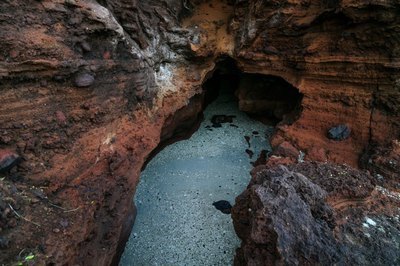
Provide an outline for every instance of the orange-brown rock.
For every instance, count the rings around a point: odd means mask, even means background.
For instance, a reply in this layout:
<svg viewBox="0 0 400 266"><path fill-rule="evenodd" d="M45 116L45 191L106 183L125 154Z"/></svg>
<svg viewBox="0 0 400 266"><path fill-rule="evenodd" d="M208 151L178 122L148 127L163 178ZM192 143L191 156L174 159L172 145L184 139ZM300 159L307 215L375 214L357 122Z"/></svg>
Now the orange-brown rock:
<svg viewBox="0 0 400 266"><path fill-rule="evenodd" d="M25 254L34 253L36 263L107 265L112 262L120 241L129 230L133 215L132 199L141 169L149 154L159 144L161 131L165 137L179 127L180 121L192 122L198 115L199 105L188 105L190 99L202 92L201 85L213 68L217 57L229 55L243 72L276 76L288 83L303 95L300 112L290 117L282 116L279 108L273 108L277 117L283 118L272 141L274 147L286 142L305 154L305 160L324 160L356 166L363 151L375 144L384 147L400 135L399 21L398 4L395 0L381 1L267 1L252 0L230 1L194 1L58 0L18 0L0 2L0 149L15 150L24 160L6 176L0 192L12 199L1 210L12 216L10 205L26 220L15 217L1 229L2 243L7 243L5 252L0 252L0 262L17 263ZM349 124L352 133L348 139L340 142L327 139L327 129L339 124ZM389 169L388 160L372 155L371 160ZM83 74L91 75L83 79L78 87L76 78ZM191 110L174 115L177 110Z"/></svg>

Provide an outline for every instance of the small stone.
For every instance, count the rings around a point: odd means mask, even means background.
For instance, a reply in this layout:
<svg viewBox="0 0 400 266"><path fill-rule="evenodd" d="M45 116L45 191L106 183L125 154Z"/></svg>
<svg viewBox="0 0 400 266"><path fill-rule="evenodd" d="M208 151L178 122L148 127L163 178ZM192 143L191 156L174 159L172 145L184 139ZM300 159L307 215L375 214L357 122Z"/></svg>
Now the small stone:
<svg viewBox="0 0 400 266"><path fill-rule="evenodd" d="M245 151L248 155L250 159L253 157L254 153L252 150L248 149L245 150Z"/></svg>
<svg viewBox="0 0 400 266"><path fill-rule="evenodd" d="M107 60L111 58L111 54L110 51L105 51L103 54L103 59Z"/></svg>
<svg viewBox="0 0 400 266"><path fill-rule="evenodd" d="M56 228L54 229L53 230L54 233L59 233L60 231L60 229Z"/></svg>
<svg viewBox="0 0 400 266"><path fill-rule="evenodd" d="M371 225L372 226L376 226L376 222L370 218L366 217L365 219L367 224Z"/></svg>
<svg viewBox="0 0 400 266"><path fill-rule="evenodd" d="M331 139L336 140L338 141L347 139L350 135L351 131L349 127L347 125L343 124L336 126L329 129L328 134L328 138Z"/></svg>
<svg viewBox="0 0 400 266"><path fill-rule="evenodd" d="M213 202L212 206L213 205L214 205L216 209L220 210L222 213L226 214L230 214L231 212L232 206L228 201L224 200L219 200L221 201Z"/></svg>
<svg viewBox="0 0 400 266"><path fill-rule="evenodd" d="M20 156L16 153L10 150L0 150L0 173L3 172L5 172L9 170L13 167L20 162Z"/></svg>
<svg viewBox="0 0 400 266"><path fill-rule="evenodd" d="M15 50L11 50L9 53L11 58L15 59L17 56L18 58L19 52Z"/></svg>
<svg viewBox="0 0 400 266"><path fill-rule="evenodd" d="M75 0L65 0L65 4L68 6L77 6L77 4Z"/></svg>
<svg viewBox="0 0 400 266"><path fill-rule="evenodd" d="M220 127L222 123L231 123L233 122L233 118L237 117L233 115L214 115L211 119L212 124L215 125L219 125L216 127Z"/></svg>
<svg viewBox="0 0 400 266"><path fill-rule="evenodd" d="M46 80L41 80L40 83L41 88L42 87L46 87L48 84Z"/></svg>
<svg viewBox="0 0 400 266"><path fill-rule="evenodd" d="M93 84L95 79L94 78L92 75L85 73L83 74L78 74L75 79L74 82L77 87L88 87Z"/></svg>
<svg viewBox="0 0 400 266"><path fill-rule="evenodd" d="M42 200L47 198L47 197L44 192L41 189L35 188L31 190L32 194L38 198Z"/></svg>
<svg viewBox="0 0 400 266"><path fill-rule="evenodd" d="M89 52L91 51L91 47L90 47L89 43L85 42L87 41L82 41L80 44L81 47L84 52Z"/></svg>
<svg viewBox="0 0 400 266"><path fill-rule="evenodd" d="M63 219L58 223L64 228L68 227L69 223L68 220L64 219Z"/></svg>
<svg viewBox="0 0 400 266"><path fill-rule="evenodd" d="M0 236L0 249L7 249L9 246L9 242L10 242L7 238Z"/></svg>
<svg viewBox="0 0 400 266"><path fill-rule="evenodd" d="M66 119L67 121L66 117L62 111L56 111L56 118L58 123L61 124L65 125L66 123Z"/></svg>

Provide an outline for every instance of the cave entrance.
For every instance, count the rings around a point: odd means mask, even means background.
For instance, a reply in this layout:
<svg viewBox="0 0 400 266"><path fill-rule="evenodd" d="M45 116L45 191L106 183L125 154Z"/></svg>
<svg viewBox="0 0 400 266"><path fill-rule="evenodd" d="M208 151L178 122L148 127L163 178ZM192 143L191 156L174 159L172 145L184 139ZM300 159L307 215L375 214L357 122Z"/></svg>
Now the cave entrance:
<svg viewBox="0 0 400 266"><path fill-rule="evenodd" d="M265 89L264 77L260 75L251 76L242 73L231 59L220 60L203 85L204 93L194 97L184 109L179 110L167 120L161 135L166 141L180 135L192 125L196 125L196 130L191 137L163 147L153 158L142 172L136 192L134 201L137 208L137 217L119 265L233 265L234 252L240 245L240 241L235 232L230 214L230 208L234 203L236 198L247 186L250 180L249 172L259 160L260 154L266 154L271 150L269 139L275 127L265 124L252 118L238 108L243 100L247 101L245 107L255 103L253 96L247 89ZM246 111L269 116L275 116L274 107L260 110L253 107ZM195 111L200 103L199 113L204 99L203 121L197 126L198 115ZM252 76L256 80L248 80ZM246 92L240 95L242 89ZM254 100L249 104L248 99Z"/></svg>
<svg viewBox="0 0 400 266"><path fill-rule="evenodd" d="M215 69L204 83L203 86L205 93L205 101L206 105L216 99L221 91L234 94L238 102L239 109L252 117L261 121L269 125L274 125L280 122L291 124L297 119L301 112L301 103L303 95L293 86L281 77L276 76L241 72L236 65L235 61L229 57L218 59Z"/></svg>

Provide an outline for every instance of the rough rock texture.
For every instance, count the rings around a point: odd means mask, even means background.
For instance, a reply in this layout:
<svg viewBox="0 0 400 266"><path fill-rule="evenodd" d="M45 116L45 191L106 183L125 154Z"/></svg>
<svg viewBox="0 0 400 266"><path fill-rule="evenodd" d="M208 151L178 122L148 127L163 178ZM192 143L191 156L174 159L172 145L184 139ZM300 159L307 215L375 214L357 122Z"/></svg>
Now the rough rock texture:
<svg viewBox="0 0 400 266"><path fill-rule="evenodd" d="M0 148L16 151L22 158L21 164L5 175L0 187L2 195L11 195L1 210L3 216L17 218L0 227L3 246L8 248L0 253L0 262L11 263L23 260L25 255L33 252L37 263L108 265L112 261L123 232L129 232L129 217L133 216L131 201L140 171L149 153L159 144L161 131L167 137L181 118L188 125L198 118L198 104L191 109L192 117L174 113L188 105L190 99L201 92L201 84L213 68L216 57L223 55L232 57L243 72L273 75L283 78L303 94L299 119L288 124L284 118L272 142L275 147L287 141L309 160L345 162L356 167L361 152L373 162L367 167L381 176L390 166L384 148L374 151L372 147L386 147L399 136L400 95L399 58L400 49L399 6L396 0L380 1L277 1L249 0L232 1L174 0L84 0L4 0L0 4ZM351 137L341 142L330 141L326 135L327 129L339 124L348 124L352 131ZM77 87L76 78L82 74L91 75L83 79L85 87ZM8 204L23 218L18 218Z"/></svg>
<svg viewBox="0 0 400 266"><path fill-rule="evenodd" d="M247 189L237 199L232 211L235 229L242 241L242 245L237 252L235 260L235 265L313 265L317 264L328 265L337 264L342 265L375 265L397 265L400 261L398 250L400 244L399 211L400 198L398 193L394 193L373 185L373 178L367 174L346 166L328 164L302 163L287 168L283 166L268 169L264 167L253 171L253 177Z"/></svg>
<svg viewBox="0 0 400 266"><path fill-rule="evenodd" d="M23 159L20 165L9 174L1 177L0 197L10 197L7 202L16 210L14 214L8 205L2 206L1 215L13 220L0 226L1 236L9 241L5 251L0 252L0 262L10 264L21 261L30 253L34 254L36 263L107 265L112 261L123 232L129 233L132 223L127 222L132 215L132 198L140 170L147 156L157 145L164 120L180 108L199 90L202 72L198 71L195 78L192 71L181 69L180 76L185 78L175 82L173 73L163 64L180 51L179 34L176 17L180 13L181 3L168 3L168 8L164 8L165 1L73 1L27 1L2 1L0 5L0 109L0 149L14 149ZM76 79L82 72L95 78L89 82L84 78L86 87L76 87ZM29 191L41 188L40 198ZM188 78L193 86L183 86ZM180 91L179 95L172 97L175 91Z"/></svg>
<svg viewBox="0 0 400 266"><path fill-rule="evenodd" d="M395 190L399 192L400 190L400 173L399 169L400 165L400 144L399 140L393 140L389 145L383 146L373 146L369 147L360 159L360 163L362 167L367 169L376 177L378 184Z"/></svg>
<svg viewBox="0 0 400 266"><path fill-rule="evenodd" d="M299 119L289 127L281 124L272 144L275 146L287 139L304 152L309 160L318 159L311 150L316 148L323 149L326 157L331 161L357 166L358 158L369 142L388 143L399 136L399 106L400 93L398 79L400 30L397 26L399 22L398 10L399 6L398 1L316 1L312 0L302 1L245 1L237 1L234 11L234 16L230 24L231 32L236 32L235 39L236 57L241 68L248 72L270 74L282 77L303 93L302 113ZM326 135L327 130L338 124L348 124L352 130L352 137L340 143L329 140Z"/></svg>

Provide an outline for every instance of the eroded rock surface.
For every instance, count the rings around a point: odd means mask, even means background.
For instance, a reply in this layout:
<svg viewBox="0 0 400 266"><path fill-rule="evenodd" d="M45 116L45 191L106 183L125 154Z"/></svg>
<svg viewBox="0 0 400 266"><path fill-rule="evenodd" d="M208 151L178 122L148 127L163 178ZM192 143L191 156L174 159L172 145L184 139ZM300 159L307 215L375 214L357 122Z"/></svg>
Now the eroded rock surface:
<svg viewBox="0 0 400 266"><path fill-rule="evenodd" d="M367 174L346 166L316 163L303 163L288 167L280 166L269 169L262 167L253 172L253 177L247 189L237 199L232 211L235 229L242 240L242 246L237 251L235 265L273 265L278 264L293 265L338 264L371 265L375 264L394 265L398 263L400 259L397 251L400 243L399 212L400 197L397 193L385 191L373 185L374 181L372 177Z"/></svg>
<svg viewBox="0 0 400 266"><path fill-rule="evenodd" d="M288 141L300 152L301 159L337 162L357 166L360 154L365 150L369 170L393 181L392 188L398 185L398 174L387 157L397 156L384 149L400 134L399 18L399 4L396 0L380 1L273 1L243 0L239 1L123 0L60 0L22 1L0 2L0 149L14 150L22 159L20 165L3 177L9 182L0 192L18 198L16 213L35 222L40 216L40 226L19 219L9 227L1 227L3 238L8 239L6 252L0 252L0 260L10 264L21 260L21 250L35 254L35 262L108 265L112 261L122 233L129 231L128 217L132 217L132 198L140 170L148 155L159 143L163 125L167 121L163 135L168 137L175 128L173 113L185 107L191 98L201 92L201 84L214 66L215 58L222 55L232 57L243 72L273 75L286 80L303 94L297 119L283 120L271 142L275 148ZM353 132L349 138L340 142L329 140L326 135L328 129L339 124L347 124ZM87 73L96 79L84 78L83 88L76 87L75 78L81 73ZM28 191L39 187L43 189L47 198L39 198ZM190 108L195 120L198 116L198 104ZM190 123L191 117L180 114L180 118ZM286 163L292 164L296 159L291 157ZM255 100L247 106L257 106ZM370 147L382 147L375 151Z"/></svg>

